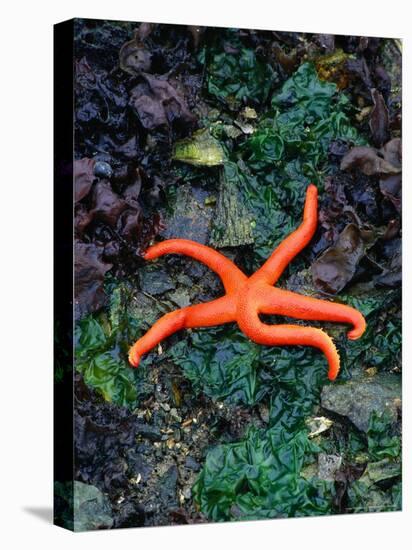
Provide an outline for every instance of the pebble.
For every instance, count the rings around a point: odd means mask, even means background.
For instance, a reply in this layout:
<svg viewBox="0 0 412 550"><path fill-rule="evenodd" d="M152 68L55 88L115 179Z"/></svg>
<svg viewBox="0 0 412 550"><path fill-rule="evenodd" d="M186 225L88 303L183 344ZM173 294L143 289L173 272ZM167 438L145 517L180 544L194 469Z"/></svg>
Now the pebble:
<svg viewBox="0 0 412 550"><path fill-rule="evenodd" d="M196 472L199 471L201 466L200 465L193 457L187 455L185 463L185 467L192 470Z"/></svg>
<svg viewBox="0 0 412 550"><path fill-rule="evenodd" d="M111 178L111 177L113 173L112 167L107 162L101 161L97 161L94 166L94 167L93 171L95 176L101 178L107 178L107 179Z"/></svg>
<svg viewBox="0 0 412 550"><path fill-rule="evenodd" d="M178 413L176 408L171 408L170 411L170 416L177 422L182 422L182 418Z"/></svg>

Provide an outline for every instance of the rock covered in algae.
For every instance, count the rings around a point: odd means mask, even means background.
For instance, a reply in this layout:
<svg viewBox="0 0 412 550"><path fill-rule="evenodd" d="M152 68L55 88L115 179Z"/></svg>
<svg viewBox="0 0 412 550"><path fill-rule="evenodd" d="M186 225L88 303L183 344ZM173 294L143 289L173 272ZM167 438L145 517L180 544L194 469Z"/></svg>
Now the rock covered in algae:
<svg viewBox="0 0 412 550"><path fill-rule="evenodd" d="M211 245L217 248L240 246L254 243L252 218L246 206L240 197L236 183L237 172L233 168L230 163L226 163L224 168L220 174L220 188L213 220L210 242Z"/></svg>
<svg viewBox="0 0 412 550"><path fill-rule="evenodd" d="M213 209L205 205L209 194L203 189L194 185L186 184L181 184L176 189L176 194L172 208L172 212L167 216L165 224L165 229L161 231L161 236L166 239L179 238L193 240L202 244L206 244L209 237L211 221Z"/></svg>
<svg viewBox="0 0 412 550"><path fill-rule="evenodd" d="M177 160L183 162L198 166L215 166L222 165L224 161L225 155L222 147L219 143L210 133L208 129L202 129L193 133L192 137L183 139L175 143L172 156L173 160Z"/></svg>

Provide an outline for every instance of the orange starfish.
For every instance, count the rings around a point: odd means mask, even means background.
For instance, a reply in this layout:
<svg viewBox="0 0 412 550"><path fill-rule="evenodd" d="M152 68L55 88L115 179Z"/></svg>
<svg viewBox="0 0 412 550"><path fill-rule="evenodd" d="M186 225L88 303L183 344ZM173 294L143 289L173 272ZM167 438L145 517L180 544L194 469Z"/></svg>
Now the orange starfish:
<svg viewBox="0 0 412 550"><path fill-rule="evenodd" d="M144 257L150 260L169 253L184 254L204 263L220 276L226 292L224 296L207 303L186 307L164 315L129 350L129 360L132 366L138 367L141 356L155 347L159 342L181 329L185 328L204 327L233 322L237 322L240 329L254 342L266 345L306 345L318 348L325 354L329 364L328 378L334 381L339 371L340 365L339 356L333 341L322 329L289 324L267 325L260 320L259 314L272 314L307 320L331 321L351 324L352 328L348 333L348 338L355 340L364 333L366 326L365 320L361 313L352 307L301 295L287 290L273 287L291 260L309 243L315 232L317 224L317 189L312 183L307 190L303 220L300 226L281 243L259 270L248 277L230 260L215 250L190 240L178 239L167 240L149 248Z"/></svg>

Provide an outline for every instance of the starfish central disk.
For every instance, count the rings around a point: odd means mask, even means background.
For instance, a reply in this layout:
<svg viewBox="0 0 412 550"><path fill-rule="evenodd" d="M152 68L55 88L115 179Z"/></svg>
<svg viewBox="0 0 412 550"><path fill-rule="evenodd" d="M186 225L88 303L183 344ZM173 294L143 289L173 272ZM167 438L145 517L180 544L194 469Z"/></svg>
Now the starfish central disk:
<svg viewBox="0 0 412 550"><path fill-rule="evenodd" d="M284 239L264 264L249 278L231 261L222 254L211 248L189 240L179 239L167 240L149 248L144 256L147 261L168 254L184 254L205 264L220 277L225 289L225 295L210 302L183 308L164 315L129 350L129 361L132 366L137 367L143 354L147 353L163 340L174 333L185 328L205 327L236 322L244 334L258 344L274 346L301 345L316 347L325 354L329 365L328 376L330 380L334 380L338 374L340 366L339 355L331 338L321 329L313 327L289 324L269 325L260 321L259 314L272 314L310 321L332 321L351 325L347 337L354 340L362 336L366 327L365 319L360 312L351 307L298 294L274 286L287 266L293 259L311 240L316 230L318 200L316 187L310 184L307 191L302 223L297 229Z"/></svg>

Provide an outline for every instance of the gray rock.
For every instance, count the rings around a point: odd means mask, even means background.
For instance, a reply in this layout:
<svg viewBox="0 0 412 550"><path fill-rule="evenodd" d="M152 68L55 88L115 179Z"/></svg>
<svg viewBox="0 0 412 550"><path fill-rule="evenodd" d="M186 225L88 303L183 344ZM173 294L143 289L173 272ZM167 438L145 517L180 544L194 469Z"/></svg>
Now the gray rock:
<svg viewBox="0 0 412 550"><path fill-rule="evenodd" d="M128 473L129 477L133 477L137 478L140 474L142 481L147 482L152 472L152 467L147 457L143 453L138 450L134 449L129 449L126 454L127 458L128 469Z"/></svg>
<svg viewBox="0 0 412 550"><path fill-rule="evenodd" d="M74 531L83 531L108 528L113 527L113 522L111 506L108 497L101 492L98 488L78 481L74 481Z"/></svg>
<svg viewBox="0 0 412 550"><path fill-rule="evenodd" d="M212 223L213 228L210 241L211 245L217 248L239 246L253 243L254 241L251 217L245 205L241 200L237 189L233 182L227 179L224 172L222 172L220 182L220 190L217 202L215 215Z"/></svg>
<svg viewBox="0 0 412 550"><path fill-rule="evenodd" d="M189 292L185 289L179 288L177 290L172 293L169 294L168 297L173 303L182 308L190 305L191 303Z"/></svg>
<svg viewBox="0 0 412 550"><path fill-rule="evenodd" d="M336 472L338 471L342 463L342 457L338 455L319 453L318 458L318 477L323 480L330 481L334 481Z"/></svg>
<svg viewBox="0 0 412 550"><path fill-rule="evenodd" d="M185 467L194 471L197 472L199 471L201 467L199 463L192 457L190 455L186 457L185 466Z"/></svg>
<svg viewBox="0 0 412 550"><path fill-rule="evenodd" d="M171 506L177 504L177 500L176 496L178 475L178 470L176 465L172 465L162 477L159 481L159 486L160 498L165 505Z"/></svg>
<svg viewBox="0 0 412 550"><path fill-rule="evenodd" d="M141 437L149 440L150 441L161 441L162 439L162 435L159 430L159 429L154 426L148 424L142 423L136 423L136 433L141 436Z"/></svg>
<svg viewBox="0 0 412 550"><path fill-rule="evenodd" d="M93 172L96 177L103 178L108 178L110 179L113 173L112 167L107 162L101 161L96 161Z"/></svg>
<svg viewBox="0 0 412 550"><path fill-rule="evenodd" d="M374 411L381 412L387 410L395 422L400 403L401 395L401 384L400 377L394 374L380 373L372 377L363 375L358 376L349 381L340 384L336 383L325 386L322 391L321 398L322 407L328 410L348 418L359 430L367 432L370 415Z"/></svg>
<svg viewBox="0 0 412 550"><path fill-rule="evenodd" d="M150 328L156 320L169 311L169 310L162 300L155 299L151 296L147 295L149 293L138 292L128 305L128 315L133 318L135 318L142 330L146 330Z"/></svg>
<svg viewBox="0 0 412 550"><path fill-rule="evenodd" d="M178 238L193 240L202 244L206 244L209 238L211 218L213 213L213 208L204 205L208 196L207 192L202 189L186 184L177 186L176 197L172 215L166 221L166 229L160 233L165 239Z"/></svg>
<svg viewBox="0 0 412 550"><path fill-rule="evenodd" d="M142 268L139 273L140 284L142 291L154 296L162 294L170 290L174 290L175 288L174 282L168 274L157 267L157 269L149 268Z"/></svg>

